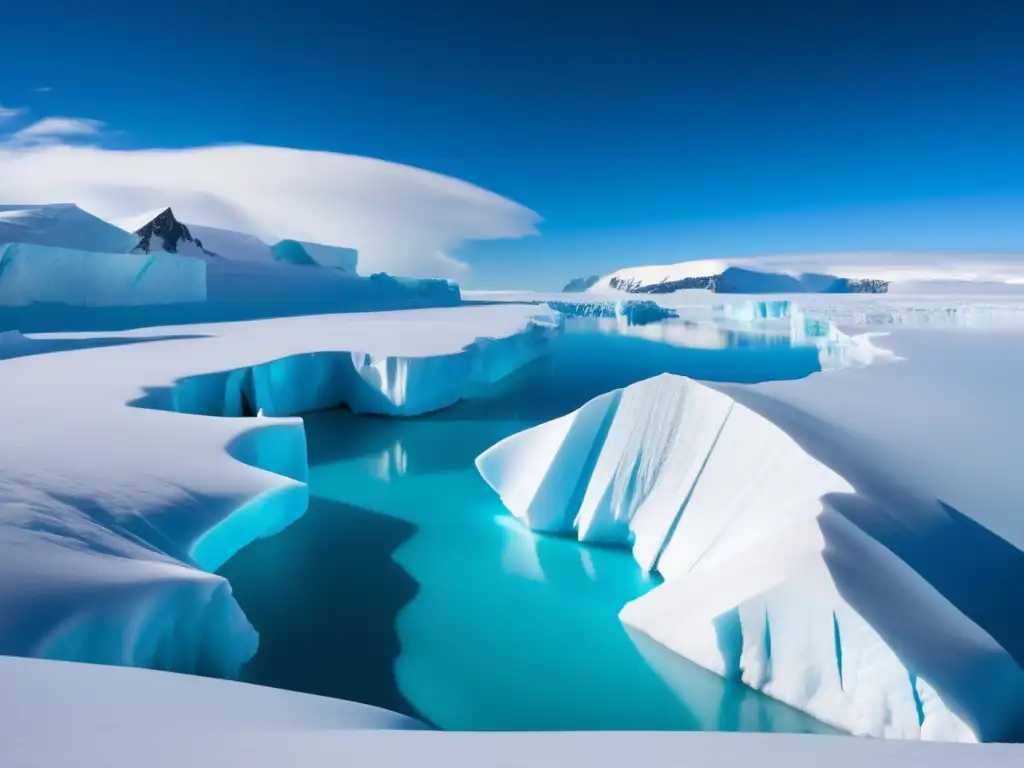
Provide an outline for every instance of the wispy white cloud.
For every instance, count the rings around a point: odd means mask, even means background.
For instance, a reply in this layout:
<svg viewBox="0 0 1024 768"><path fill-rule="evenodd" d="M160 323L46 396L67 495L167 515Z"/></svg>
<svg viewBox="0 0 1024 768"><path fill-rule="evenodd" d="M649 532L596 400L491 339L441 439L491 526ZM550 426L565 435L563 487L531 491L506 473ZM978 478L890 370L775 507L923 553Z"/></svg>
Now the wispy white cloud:
<svg viewBox="0 0 1024 768"><path fill-rule="evenodd" d="M26 143L43 142L75 137L92 136L98 134L102 129L104 125L101 121L83 118L61 117L47 117L33 123L11 135L10 140L16 143Z"/></svg>
<svg viewBox="0 0 1024 768"><path fill-rule="evenodd" d="M94 121L53 122L59 118L49 118L48 127L33 130L46 141L0 144L0 203L38 203L69 200L108 220L124 219L142 211L169 205L187 223L232 229L256 235L268 243L284 238L352 247L360 250L360 271L386 271L396 274L458 277L466 267L449 255L466 240L512 238L535 234L540 216L519 204L466 182L412 167L364 157L261 146L239 145L173 150L114 151L95 146L72 146L60 140L94 133L102 127Z"/></svg>
<svg viewBox="0 0 1024 768"><path fill-rule="evenodd" d="M33 89L38 93L45 93L52 92L53 88L50 86L43 86Z"/></svg>
<svg viewBox="0 0 1024 768"><path fill-rule="evenodd" d="M20 108L14 108L6 107L0 102L0 122L3 122L25 114L27 110Z"/></svg>

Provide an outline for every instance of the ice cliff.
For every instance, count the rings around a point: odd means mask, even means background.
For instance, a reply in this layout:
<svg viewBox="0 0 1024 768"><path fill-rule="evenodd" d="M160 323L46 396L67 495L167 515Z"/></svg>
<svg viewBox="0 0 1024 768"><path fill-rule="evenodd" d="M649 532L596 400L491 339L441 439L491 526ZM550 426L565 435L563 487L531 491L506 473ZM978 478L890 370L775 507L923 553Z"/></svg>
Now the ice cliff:
<svg viewBox="0 0 1024 768"><path fill-rule="evenodd" d="M146 254L106 253L29 244L12 243L0 246L0 306L26 306L38 303L57 303L80 307L132 306L197 302L205 302L207 285L206 264L200 260L162 253Z"/></svg>
<svg viewBox="0 0 1024 768"><path fill-rule="evenodd" d="M259 640L232 596L229 583L211 572L250 541L279 531L304 513L307 503L305 433L296 413L346 403L360 411L400 415L436 409L477 391L545 352L548 339L557 331L557 319L525 306L494 306L278 319L244 323L183 326L113 334L8 335L0 341L1 425L15 438L0 443L0 654L233 676L253 654ZM265 418L209 418L255 414L259 409Z"/></svg>
<svg viewBox="0 0 1024 768"><path fill-rule="evenodd" d="M909 492L871 461L856 460L858 443L846 433L818 429L820 439L800 442L765 416L726 393L685 378L663 375L594 399L574 413L507 438L478 457L477 468L511 512L537 531L575 534L580 541L628 546L641 567L661 574L665 582L622 609L623 622L676 653L853 733L893 738L989 741L1024 736L1024 631L989 607L1002 579L1018 579L1024 571L1022 551L935 498ZM796 415L791 419L815 435L815 421ZM836 462L837 446L855 458Z"/></svg>

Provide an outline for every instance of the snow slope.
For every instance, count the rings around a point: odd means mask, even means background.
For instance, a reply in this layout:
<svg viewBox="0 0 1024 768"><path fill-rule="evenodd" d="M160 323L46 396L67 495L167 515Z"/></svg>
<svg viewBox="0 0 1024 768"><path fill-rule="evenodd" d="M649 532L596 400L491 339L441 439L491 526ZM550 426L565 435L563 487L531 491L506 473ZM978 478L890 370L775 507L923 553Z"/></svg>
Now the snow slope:
<svg viewBox="0 0 1024 768"><path fill-rule="evenodd" d="M210 573L247 542L283 529L304 512L307 504L305 437L297 413L346 403L357 411L405 415L440 408L491 383L544 352L554 328L550 318L524 306L495 306L293 318L246 323L149 329L118 334L65 334L43 337L13 337L0 364L0 421L8 438L0 446L0 654L232 675L255 651L258 639L222 578ZM261 411L266 418L217 418Z"/></svg>
<svg viewBox="0 0 1024 768"><path fill-rule="evenodd" d="M575 413L511 437L481 455L477 467L512 512L540 531L575 532L584 541L630 544L639 563L662 574L665 583L623 609L622 620L677 653L852 732L889 737L959 740L995 740L1024 737L1024 624L1014 607L1024 598L1024 521L1016 507L1024 487L1016 468L1023 459L1016 406L1024 369L1011 362L1024 353L1024 339L1018 334L905 331L885 342L903 360L756 386L705 385L665 375L595 399Z"/></svg>
<svg viewBox="0 0 1024 768"><path fill-rule="evenodd" d="M37 660L0 658L0 676L4 681L4 696L0 698L0 764L20 768L199 768L244 765L253 768L276 768L283 764L315 768L344 766L403 768L415 766L564 768L579 765L614 768L637 762L648 768L664 768L760 765L775 768L901 768L920 764L938 768L1009 768L1020 765L1024 748L1008 745L927 744L827 736L715 733L448 733L416 729L415 722L384 711L352 703L234 683L141 670L120 669Z"/></svg>
<svg viewBox="0 0 1024 768"><path fill-rule="evenodd" d="M910 252L856 252L852 253L815 253L691 261L674 264L628 267L602 277L587 290L598 293L619 289L631 292L668 292L688 288L703 288L699 281L704 278L718 277L717 291L730 293L790 293L847 292L851 289L834 281L885 281L887 291L923 291L931 283L948 293L951 287L970 285L1007 285L1024 283L1024 258L1009 258L1004 254L966 254Z"/></svg>
<svg viewBox="0 0 1024 768"><path fill-rule="evenodd" d="M47 204L43 205L0 205L0 245L7 243L22 243L83 250L106 253L128 253L136 244L138 240L126 231L95 216L72 204Z"/></svg>

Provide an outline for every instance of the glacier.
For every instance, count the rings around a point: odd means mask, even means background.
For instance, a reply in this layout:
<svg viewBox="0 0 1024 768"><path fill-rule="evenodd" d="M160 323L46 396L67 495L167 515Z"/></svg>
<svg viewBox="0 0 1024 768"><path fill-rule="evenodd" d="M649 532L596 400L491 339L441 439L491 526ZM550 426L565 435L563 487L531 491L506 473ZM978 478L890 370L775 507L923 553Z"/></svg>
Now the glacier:
<svg viewBox="0 0 1024 768"><path fill-rule="evenodd" d="M0 244L0 306L25 306L56 303L80 307L105 307L202 302L206 300L207 281L206 264L200 260L165 254L104 253L20 243Z"/></svg>
<svg viewBox="0 0 1024 768"><path fill-rule="evenodd" d="M232 596L229 583L211 572L249 541L278 532L305 512L308 499L305 435L298 412L345 403L364 412L406 415L440 408L480 390L543 353L558 330L558 318L532 307L508 305L303 317L115 332L4 336L0 421L18 440L0 441L0 508L0 654L140 667L232 677L254 653L259 639ZM262 418L210 418L241 415L245 396Z"/></svg>
<svg viewBox="0 0 1024 768"><path fill-rule="evenodd" d="M661 575L664 583L623 608L621 621L674 652L852 733L892 738L991 741L1020 739L1024 732L1024 626L989 605L996 584L1020 584L1024 569L1019 518L971 503L972 518L950 505L962 496L894 474L907 450L886 452L860 442L864 422L883 425L886 420L852 416L841 428L821 422L800 407L798 394L785 407L761 392L803 393L814 380L821 389L911 366L900 363L811 376L808 380L754 386L708 385L666 374L596 398L575 412L505 439L478 457L477 468L512 513L537 531L573 534L583 542L629 546L638 564ZM1020 586L1003 598L1013 602Z"/></svg>

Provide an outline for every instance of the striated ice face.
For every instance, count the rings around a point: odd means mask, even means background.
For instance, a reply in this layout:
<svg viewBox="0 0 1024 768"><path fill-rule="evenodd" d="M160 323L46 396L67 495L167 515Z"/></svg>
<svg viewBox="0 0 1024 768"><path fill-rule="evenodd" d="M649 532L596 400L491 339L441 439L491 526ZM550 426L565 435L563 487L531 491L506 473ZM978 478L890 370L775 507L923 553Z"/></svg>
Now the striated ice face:
<svg viewBox="0 0 1024 768"><path fill-rule="evenodd" d="M595 398L575 412L504 439L477 458L478 469L513 514L535 530L574 534L580 541L627 546L641 565L662 575L665 583L624 607L620 617L626 624L674 652L850 732L881 737L967 741L1008 739L1020 735L1024 716L1024 674L1015 655L1024 646L1005 619L987 609L1000 574L1024 572L1024 553L972 520L933 499L883 491L893 483L878 455L841 447L844 437L805 419L799 441L766 417L725 393L683 377L662 375ZM959 546L985 556L955 556Z"/></svg>

